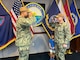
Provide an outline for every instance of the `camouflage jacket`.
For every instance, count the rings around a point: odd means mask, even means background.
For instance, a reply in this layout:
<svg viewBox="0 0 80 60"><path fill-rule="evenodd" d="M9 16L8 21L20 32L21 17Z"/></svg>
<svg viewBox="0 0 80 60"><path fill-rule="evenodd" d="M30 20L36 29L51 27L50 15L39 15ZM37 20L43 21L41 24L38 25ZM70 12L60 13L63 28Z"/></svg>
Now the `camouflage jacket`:
<svg viewBox="0 0 80 60"><path fill-rule="evenodd" d="M62 43L60 44L65 43L66 44L70 41L71 35L70 29L67 23L65 22L61 23L63 24L53 23L50 24L50 25L55 28L54 35L55 36L54 39L56 43Z"/></svg>
<svg viewBox="0 0 80 60"><path fill-rule="evenodd" d="M33 18L24 18L20 16L19 16L17 21L16 24L16 30L17 28L16 35L16 41L15 42L16 46L25 46L30 44L31 42L31 37L32 39L30 31L30 26L35 23L35 19Z"/></svg>

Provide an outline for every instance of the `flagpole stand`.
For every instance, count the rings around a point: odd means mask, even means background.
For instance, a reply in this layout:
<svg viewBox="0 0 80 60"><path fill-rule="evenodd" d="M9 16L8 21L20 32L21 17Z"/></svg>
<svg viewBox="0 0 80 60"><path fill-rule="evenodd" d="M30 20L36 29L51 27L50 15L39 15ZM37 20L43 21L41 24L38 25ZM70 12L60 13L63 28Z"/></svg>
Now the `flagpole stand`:
<svg viewBox="0 0 80 60"><path fill-rule="evenodd" d="M72 54L73 52L69 49L67 50L66 50L65 54Z"/></svg>

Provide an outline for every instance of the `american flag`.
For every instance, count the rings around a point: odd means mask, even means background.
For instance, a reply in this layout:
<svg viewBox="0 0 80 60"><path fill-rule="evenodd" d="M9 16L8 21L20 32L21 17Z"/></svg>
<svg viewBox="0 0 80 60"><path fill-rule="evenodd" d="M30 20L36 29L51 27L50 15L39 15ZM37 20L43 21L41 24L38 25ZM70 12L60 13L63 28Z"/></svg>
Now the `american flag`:
<svg viewBox="0 0 80 60"><path fill-rule="evenodd" d="M12 8L10 12L12 21L13 26L13 30L16 37L16 22L17 18L20 13L19 8L22 7L22 4L20 0L16 0L14 3Z"/></svg>

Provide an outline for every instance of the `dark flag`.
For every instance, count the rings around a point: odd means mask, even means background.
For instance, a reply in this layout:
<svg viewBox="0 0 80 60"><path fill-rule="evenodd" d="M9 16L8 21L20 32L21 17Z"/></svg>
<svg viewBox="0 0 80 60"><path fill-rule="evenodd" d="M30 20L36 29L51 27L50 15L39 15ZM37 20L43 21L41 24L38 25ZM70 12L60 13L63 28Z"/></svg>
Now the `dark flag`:
<svg viewBox="0 0 80 60"><path fill-rule="evenodd" d="M10 44L15 41L15 37L13 31L11 19L9 14L7 10L3 4L2 3L1 1L0 6L0 50L4 49L6 47Z"/></svg>
<svg viewBox="0 0 80 60"><path fill-rule="evenodd" d="M72 16L75 26L75 33L73 37L75 38L76 37L80 36L80 22L79 13L78 13L76 5L74 1L72 0L72 2L70 6L70 9Z"/></svg>
<svg viewBox="0 0 80 60"><path fill-rule="evenodd" d="M43 19L42 24L42 25L46 31L49 37L53 34L54 29L51 29L53 28L49 26L49 21L51 18L52 17L56 15L60 12L57 4L55 0L54 0L47 13L48 14L48 18L50 19L46 20L48 19Z"/></svg>

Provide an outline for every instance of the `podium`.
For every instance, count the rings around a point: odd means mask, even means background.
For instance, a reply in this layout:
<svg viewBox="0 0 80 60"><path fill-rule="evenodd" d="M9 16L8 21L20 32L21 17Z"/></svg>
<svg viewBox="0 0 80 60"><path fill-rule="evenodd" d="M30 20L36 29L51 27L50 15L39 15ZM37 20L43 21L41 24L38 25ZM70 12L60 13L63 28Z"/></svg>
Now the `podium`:
<svg viewBox="0 0 80 60"><path fill-rule="evenodd" d="M70 49L75 52L80 52L80 37L78 37L76 38L72 40L71 39L70 45Z"/></svg>

